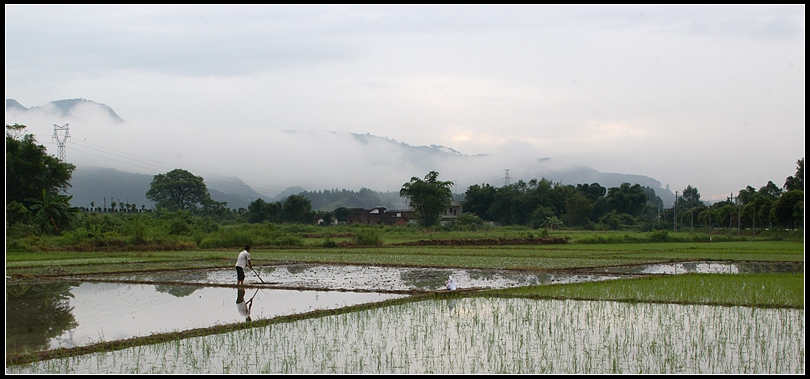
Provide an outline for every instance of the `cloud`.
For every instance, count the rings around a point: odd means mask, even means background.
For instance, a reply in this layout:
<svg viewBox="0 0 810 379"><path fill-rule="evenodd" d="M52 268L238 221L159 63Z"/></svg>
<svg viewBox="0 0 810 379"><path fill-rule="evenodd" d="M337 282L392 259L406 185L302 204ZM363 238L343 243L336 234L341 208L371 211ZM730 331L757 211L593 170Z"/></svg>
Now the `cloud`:
<svg viewBox="0 0 810 379"><path fill-rule="evenodd" d="M6 95L30 107L61 99L86 98L111 106L128 123L110 127L90 114L73 115L71 131L97 145L171 165L186 164L224 171L277 172L277 179L263 185L274 191L292 178L313 182L320 176L326 186L361 170L352 168L346 173L331 163L342 162L373 172L374 178L356 177L371 185L403 179L364 163L354 152L327 145L313 132L368 133L417 146L444 145L468 155L515 155L518 144L530 160L551 156L551 161L585 165L602 171L647 175L680 190L690 184L712 198L771 181L779 183L795 172L795 162L804 155L804 5L689 5L547 6L303 5L10 5L6 5ZM501 178L508 162L446 168L456 175L481 167L489 177ZM379 168L402 158L391 152L375 151ZM43 116L37 122L48 142L54 120ZM287 130L312 132L311 141L283 133ZM405 177L425 175L401 160L399 166L417 171Z"/></svg>

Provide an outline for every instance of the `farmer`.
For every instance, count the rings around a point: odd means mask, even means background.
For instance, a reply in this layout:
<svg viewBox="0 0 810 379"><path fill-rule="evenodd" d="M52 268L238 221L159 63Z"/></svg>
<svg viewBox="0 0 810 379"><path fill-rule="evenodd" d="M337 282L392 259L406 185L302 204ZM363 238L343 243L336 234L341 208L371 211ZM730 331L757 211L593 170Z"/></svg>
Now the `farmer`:
<svg viewBox="0 0 810 379"><path fill-rule="evenodd" d="M235 266L237 274L237 285L243 285L245 277L244 269L246 266L252 269L252 264L249 252L251 247L248 245L246 245L243 251L239 253Z"/></svg>
<svg viewBox="0 0 810 379"><path fill-rule="evenodd" d="M245 291L243 288L238 288L238 295L236 303L237 304L237 308L241 316L245 317L246 321L251 321L250 312L252 308L253 301L253 297L246 302L244 299Z"/></svg>
<svg viewBox="0 0 810 379"><path fill-rule="evenodd" d="M448 279L446 282L446 288L449 290L456 290L457 288L457 283L455 279L451 276L450 275Z"/></svg>

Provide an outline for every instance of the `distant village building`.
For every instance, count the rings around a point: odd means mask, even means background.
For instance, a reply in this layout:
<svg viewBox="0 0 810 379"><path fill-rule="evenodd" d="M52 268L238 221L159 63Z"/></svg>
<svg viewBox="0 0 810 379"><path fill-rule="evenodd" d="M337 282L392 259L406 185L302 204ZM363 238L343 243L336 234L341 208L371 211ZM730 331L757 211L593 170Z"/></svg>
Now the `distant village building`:
<svg viewBox="0 0 810 379"><path fill-rule="evenodd" d="M441 222L446 223L454 220L463 213L463 203L459 201L453 200L451 202L451 206L445 210L444 214L441 217Z"/></svg>
<svg viewBox="0 0 810 379"><path fill-rule="evenodd" d="M316 218L316 224L320 226L320 225L324 225L326 222L327 215L321 214L317 214L315 218ZM333 217L329 217L330 221L330 225L338 225L339 223L337 219Z"/></svg>
<svg viewBox="0 0 810 379"><path fill-rule="evenodd" d="M411 221L411 210L387 210L386 207L379 206L368 210L361 208L350 208L350 213L347 217L346 224L351 225L355 224L376 225L405 226Z"/></svg>
<svg viewBox="0 0 810 379"><path fill-rule="evenodd" d="M351 213L347 216L346 225L360 224L369 225L379 225L402 226L417 222L413 217L413 210L389 210L385 207L379 206L369 210L362 208L350 208ZM463 213L463 209L462 202L453 200L450 207L445 210L441 217L443 223L448 222L453 220Z"/></svg>

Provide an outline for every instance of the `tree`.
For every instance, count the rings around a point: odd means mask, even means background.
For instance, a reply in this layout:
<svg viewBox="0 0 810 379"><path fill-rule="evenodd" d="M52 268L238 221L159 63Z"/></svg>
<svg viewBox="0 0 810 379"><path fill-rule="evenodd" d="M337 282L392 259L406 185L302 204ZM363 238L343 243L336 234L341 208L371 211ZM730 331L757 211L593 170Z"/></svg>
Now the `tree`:
<svg viewBox="0 0 810 379"><path fill-rule="evenodd" d="M202 208L201 212L203 215L216 217L223 218L229 215L229 211L227 207L227 202L219 202L212 200L210 196L201 202Z"/></svg>
<svg viewBox="0 0 810 379"><path fill-rule="evenodd" d="M286 198L282 206L284 217L284 221L294 223L308 224L313 222L314 214L311 208L311 202L306 197L298 195L291 195Z"/></svg>
<svg viewBox="0 0 810 379"><path fill-rule="evenodd" d="M43 188L40 198L29 198L25 200L33 205L29 207L34 214L34 218L39 226L41 231L48 234L60 234L70 223L73 217L78 211L78 207L71 207L69 203L73 196L59 195L53 195Z"/></svg>
<svg viewBox="0 0 810 379"><path fill-rule="evenodd" d="M247 219L248 223L260 223L266 220L269 220L270 218L268 214L268 203L262 199L259 198L249 204L247 210Z"/></svg>
<svg viewBox="0 0 810 379"><path fill-rule="evenodd" d="M608 189L607 199L613 210L620 214L627 214L635 217L641 215L647 200L647 196L644 192L643 188L638 184L631 185L626 182L620 185L620 187L612 187Z"/></svg>
<svg viewBox="0 0 810 379"><path fill-rule="evenodd" d="M206 186L202 177L195 176L188 171L181 169L176 169L164 174L159 174L154 176L149 189L146 194L147 198L156 202L156 207L174 211L182 210L189 211L195 211L200 205L207 204L210 200L210 196Z"/></svg>
<svg viewBox="0 0 810 379"><path fill-rule="evenodd" d="M489 214L492 220L497 221L505 225L527 225L531 219L532 215L538 208L537 203L533 208L529 203L530 198L527 194L528 185L524 181L520 180L518 182L499 188L496 192L489 210ZM547 209L553 213L549 206L542 209Z"/></svg>
<svg viewBox="0 0 810 379"><path fill-rule="evenodd" d="M577 184L575 188L581 193L589 200L595 203L599 199L605 196L608 190L597 183L593 183L591 184Z"/></svg>
<svg viewBox="0 0 810 379"><path fill-rule="evenodd" d="M804 174L803 176L804 162L804 158L801 158L797 163L796 174L793 176L787 176L784 186L785 191L799 190L804 191L804 186L803 182Z"/></svg>
<svg viewBox="0 0 810 379"><path fill-rule="evenodd" d="M767 198L771 201L775 201L782 195L782 190L775 184L771 181L768 181L767 185L762 187L758 190L759 195L763 196Z"/></svg>
<svg viewBox="0 0 810 379"><path fill-rule="evenodd" d="M434 171L430 171L423 180L417 177L412 177L410 182L403 184L400 192L400 196L408 199L410 206L418 215L421 225L425 227L432 227L439 224L441 220L441 216L446 209L450 207L452 199L452 195L451 188L454 182L450 181L438 181L438 172Z"/></svg>
<svg viewBox="0 0 810 379"><path fill-rule="evenodd" d="M555 225L556 226L563 225L563 222L555 216L547 216L544 221L542 225L544 226L548 226L550 229L554 230Z"/></svg>
<svg viewBox="0 0 810 379"><path fill-rule="evenodd" d="M590 201L579 191L573 191L566 199L566 204L565 206L566 212L562 217L561 221L570 226L587 226L590 221L590 216L593 212L594 204Z"/></svg>
<svg viewBox="0 0 810 379"><path fill-rule="evenodd" d="M776 201L772 210L774 221L781 226L789 228L792 230L795 229L801 225L804 218L804 204L803 206L804 195L802 190L791 190L786 192Z"/></svg>
<svg viewBox="0 0 810 379"><path fill-rule="evenodd" d="M690 209L704 204L700 200L700 195L698 189L689 185L683 190L682 197L678 200L680 206L684 209Z"/></svg>
<svg viewBox="0 0 810 379"><path fill-rule="evenodd" d="M749 185L744 189L739 191L737 198L742 205L748 204L748 203L756 200L760 196L756 189Z"/></svg>
<svg viewBox="0 0 810 379"><path fill-rule="evenodd" d="M53 196L70 188L70 181L76 166L69 163L61 162L58 158L48 155L43 145L38 145L34 136L30 134L23 134L27 126L18 124L10 125L6 124L6 205L15 202L22 204L29 198L40 198L42 190L46 190L49 195Z"/></svg>
<svg viewBox="0 0 810 379"><path fill-rule="evenodd" d="M464 207L465 213L472 213L486 220L492 220L489 210L496 195L496 188L487 184L480 185L476 184L471 186L466 190Z"/></svg>

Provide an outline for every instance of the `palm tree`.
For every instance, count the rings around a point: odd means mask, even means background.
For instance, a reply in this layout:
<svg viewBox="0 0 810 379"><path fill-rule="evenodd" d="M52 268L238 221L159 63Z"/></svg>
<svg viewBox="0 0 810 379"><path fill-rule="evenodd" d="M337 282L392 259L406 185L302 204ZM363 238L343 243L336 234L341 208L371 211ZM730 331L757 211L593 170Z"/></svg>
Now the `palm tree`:
<svg viewBox="0 0 810 379"><path fill-rule="evenodd" d="M49 194L47 190L42 189L42 199L32 198L27 198L26 201L32 203L30 207L31 211L35 213L35 219L43 232L60 234L60 227L64 228L75 214L79 212L79 208L75 207L71 207L69 203L73 196L60 195L60 194L53 195Z"/></svg>
<svg viewBox="0 0 810 379"><path fill-rule="evenodd" d="M546 217L543 223L544 226L549 226L551 230L554 230L554 227L557 226L562 225L563 223L560 219L555 216L549 216L547 217Z"/></svg>

